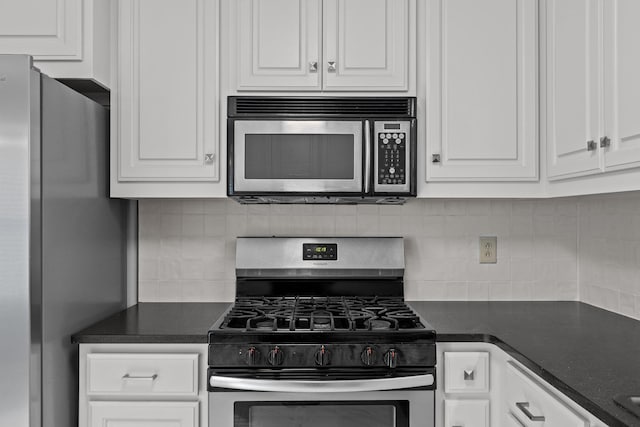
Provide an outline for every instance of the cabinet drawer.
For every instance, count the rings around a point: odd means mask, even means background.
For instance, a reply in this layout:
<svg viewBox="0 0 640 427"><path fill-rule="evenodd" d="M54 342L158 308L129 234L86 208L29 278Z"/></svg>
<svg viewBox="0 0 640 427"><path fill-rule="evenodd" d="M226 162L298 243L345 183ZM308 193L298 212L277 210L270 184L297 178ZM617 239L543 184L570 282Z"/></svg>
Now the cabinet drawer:
<svg viewBox="0 0 640 427"><path fill-rule="evenodd" d="M109 353L99 354L87 354L87 395L132 396L198 396L198 354L151 354L123 353L119 354Z"/></svg>
<svg viewBox="0 0 640 427"><path fill-rule="evenodd" d="M486 352L444 352L444 383L446 393L484 393L489 391L489 354Z"/></svg>
<svg viewBox="0 0 640 427"><path fill-rule="evenodd" d="M199 427L199 402L100 402L90 402L90 416L89 427L121 426L134 427L149 427L154 426L177 427Z"/></svg>
<svg viewBox="0 0 640 427"><path fill-rule="evenodd" d="M488 400L448 400L445 400L445 427L489 427L489 409L490 405Z"/></svg>
<svg viewBox="0 0 640 427"><path fill-rule="evenodd" d="M507 368L505 395L507 399L508 409L513 414L524 424L528 426L563 427L585 427L589 425L588 421L579 415L554 396L541 385L515 365L509 361Z"/></svg>

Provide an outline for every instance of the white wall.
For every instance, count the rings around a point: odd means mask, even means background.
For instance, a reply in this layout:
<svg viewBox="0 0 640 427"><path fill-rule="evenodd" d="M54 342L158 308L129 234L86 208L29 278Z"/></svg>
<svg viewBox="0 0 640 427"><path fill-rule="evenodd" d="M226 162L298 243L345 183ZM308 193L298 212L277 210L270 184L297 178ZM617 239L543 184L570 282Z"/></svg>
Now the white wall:
<svg viewBox="0 0 640 427"><path fill-rule="evenodd" d="M373 235L402 236L406 237L406 299L507 300L576 300L578 296L577 282L578 198L545 200L412 200L403 206L346 206L296 205L244 206L230 200L141 200L139 206L139 301L231 301L234 296L234 271L235 237L240 236L300 235L343 236L368 236ZM494 265L479 265L479 235L498 235L498 263Z"/></svg>

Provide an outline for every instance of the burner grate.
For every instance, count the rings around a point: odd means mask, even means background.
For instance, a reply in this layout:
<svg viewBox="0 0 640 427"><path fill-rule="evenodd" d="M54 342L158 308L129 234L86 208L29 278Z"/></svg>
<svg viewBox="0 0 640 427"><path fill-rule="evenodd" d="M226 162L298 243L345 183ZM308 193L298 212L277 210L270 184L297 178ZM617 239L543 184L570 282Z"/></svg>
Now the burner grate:
<svg viewBox="0 0 640 427"><path fill-rule="evenodd" d="M419 329L425 329L417 314L407 306L402 298L391 297L299 297L239 297L219 328L253 331L259 330L264 331L385 331Z"/></svg>

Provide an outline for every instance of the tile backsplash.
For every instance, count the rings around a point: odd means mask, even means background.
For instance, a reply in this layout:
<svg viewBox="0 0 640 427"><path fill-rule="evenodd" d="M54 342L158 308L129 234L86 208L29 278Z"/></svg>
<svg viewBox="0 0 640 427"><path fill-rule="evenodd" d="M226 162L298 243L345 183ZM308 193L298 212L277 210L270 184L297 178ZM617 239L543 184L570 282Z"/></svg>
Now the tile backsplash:
<svg viewBox="0 0 640 427"><path fill-rule="evenodd" d="M593 196L581 198L579 202L579 267L578 272L580 285L579 300L635 318L640 320L640 192L634 192L602 196Z"/></svg>
<svg viewBox="0 0 640 427"><path fill-rule="evenodd" d="M237 236L404 236L406 243L405 293L407 299L492 300L578 300L578 248L579 206L599 206L599 202L569 198L545 200L413 200L402 206L270 205L240 205L230 200L143 200L139 202L139 301L232 301L235 292L234 277L235 240ZM479 235L498 236L497 264L479 264ZM602 282L592 283L594 300L606 294ZM581 251L586 242L581 241Z"/></svg>

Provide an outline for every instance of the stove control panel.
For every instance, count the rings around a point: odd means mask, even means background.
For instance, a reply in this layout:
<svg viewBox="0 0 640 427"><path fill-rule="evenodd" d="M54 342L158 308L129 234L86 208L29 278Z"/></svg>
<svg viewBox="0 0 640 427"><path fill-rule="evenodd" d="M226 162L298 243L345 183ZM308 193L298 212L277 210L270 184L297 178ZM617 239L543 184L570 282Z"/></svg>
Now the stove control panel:
<svg viewBox="0 0 640 427"><path fill-rule="evenodd" d="M435 343L372 344L368 343L302 344L265 344L259 343L247 344L212 343L209 347L209 366L220 368L224 367L289 368L355 367L385 367L391 369L398 367L411 367L434 366L436 362Z"/></svg>
<svg viewBox="0 0 640 427"><path fill-rule="evenodd" d="M303 243L303 260L326 260L337 261L337 244L333 243Z"/></svg>

